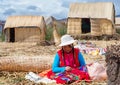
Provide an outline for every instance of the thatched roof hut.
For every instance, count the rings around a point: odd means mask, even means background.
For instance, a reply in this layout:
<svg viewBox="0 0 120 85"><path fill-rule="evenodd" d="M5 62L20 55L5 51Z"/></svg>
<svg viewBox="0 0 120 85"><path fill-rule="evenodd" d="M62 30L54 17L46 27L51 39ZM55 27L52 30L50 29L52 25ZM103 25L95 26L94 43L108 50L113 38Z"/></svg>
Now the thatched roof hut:
<svg viewBox="0 0 120 85"><path fill-rule="evenodd" d="M5 34L5 40L8 42L16 42L21 41L19 42L23 41L22 42L24 41L31 42L38 42L42 40L45 40L45 35L46 27L44 19L44 17L40 16L9 16L6 21L4 28Z"/></svg>
<svg viewBox="0 0 120 85"><path fill-rule="evenodd" d="M114 25L115 15L115 11L113 3L109 2L98 2L94 3L72 3L70 6L70 8L68 16L67 31L68 34L75 35L85 34L88 33L92 35L98 36L104 34L111 35L115 33Z"/></svg>

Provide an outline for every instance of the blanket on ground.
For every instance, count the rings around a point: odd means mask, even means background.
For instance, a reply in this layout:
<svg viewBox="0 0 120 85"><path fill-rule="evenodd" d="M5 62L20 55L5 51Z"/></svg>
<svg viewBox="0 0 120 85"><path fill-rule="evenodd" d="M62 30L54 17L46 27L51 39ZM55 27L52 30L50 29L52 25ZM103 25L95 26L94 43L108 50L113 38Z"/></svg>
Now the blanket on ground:
<svg viewBox="0 0 120 85"><path fill-rule="evenodd" d="M48 78L56 81L56 83L66 84L67 83L71 83L77 81L75 82L79 81L78 82L82 80L89 81L103 81L107 79L106 68L101 64L97 62L89 64L85 65L87 66L87 71L83 69L86 69L84 67L79 69L73 69L72 71L61 73L53 73L51 69L44 71L39 74L39 76L43 77L47 77Z"/></svg>
<svg viewBox="0 0 120 85"><path fill-rule="evenodd" d="M47 77L53 80L56 80L56 83L59 84L68 84L73 82L82 80L89 81L90 79L89 74L86 72L82 71L78 69L73 69L70 71L66 71L62 73L56 73L52 72L52 70L48 72Z"/></svg>

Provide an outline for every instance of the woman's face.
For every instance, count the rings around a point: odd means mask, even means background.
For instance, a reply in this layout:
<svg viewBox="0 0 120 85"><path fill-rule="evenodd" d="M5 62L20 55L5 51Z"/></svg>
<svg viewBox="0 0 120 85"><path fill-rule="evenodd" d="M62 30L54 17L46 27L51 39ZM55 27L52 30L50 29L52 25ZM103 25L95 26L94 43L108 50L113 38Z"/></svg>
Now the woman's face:
<svg viewBox="0 0 120 85"><path fill-rule="evenodd" d="M63 50L68 53L71 52L72 48L72 44L64 46L63 45Z"/></svg>

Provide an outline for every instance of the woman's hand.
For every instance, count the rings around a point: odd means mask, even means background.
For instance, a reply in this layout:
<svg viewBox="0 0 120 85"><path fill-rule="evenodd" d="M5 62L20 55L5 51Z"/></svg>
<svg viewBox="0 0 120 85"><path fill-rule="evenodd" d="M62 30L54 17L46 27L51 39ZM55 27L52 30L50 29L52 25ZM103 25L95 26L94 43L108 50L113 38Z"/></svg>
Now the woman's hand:
<svg viewBox="0 0 120 85"><path fill-rule="evenodd" d="M69 66L66 66L65 69L67 71L71 71L73 69Z"/></svg>

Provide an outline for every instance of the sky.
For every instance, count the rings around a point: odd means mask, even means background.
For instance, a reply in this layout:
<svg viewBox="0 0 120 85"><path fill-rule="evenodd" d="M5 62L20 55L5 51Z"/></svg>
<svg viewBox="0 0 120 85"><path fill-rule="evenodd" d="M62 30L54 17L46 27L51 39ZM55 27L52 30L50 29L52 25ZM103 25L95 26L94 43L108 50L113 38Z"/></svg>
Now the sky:
<svg viewBox="0 0 120 85"><path fill-rule="evenodd" d="M67 18L67 17L69 10L69 6L71 3L78 2L86 3L89 2L113 2L113 3L115 7L115 12L116 16L119 15L120 15L120 0L0 0L0 20L6 20L7 17L13 15L33 15L48 16L52 16L56 18L56 19L60 19Z"/></svg>

